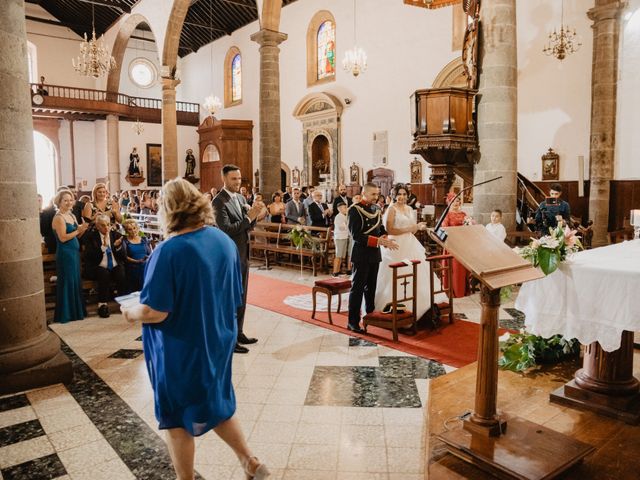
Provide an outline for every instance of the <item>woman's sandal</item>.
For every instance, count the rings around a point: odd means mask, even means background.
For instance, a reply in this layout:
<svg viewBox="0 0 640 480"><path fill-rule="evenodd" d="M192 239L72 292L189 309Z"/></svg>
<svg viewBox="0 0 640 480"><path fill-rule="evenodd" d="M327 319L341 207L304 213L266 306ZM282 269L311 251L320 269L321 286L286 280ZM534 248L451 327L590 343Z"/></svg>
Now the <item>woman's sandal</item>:
<svg viewBox="0 0 640 480"><path fill-rule="evenodd" d="M247 480L261 480L265 479L271 475L271 473L265 464L259 462L259 460L255 457L249 457L244 461L242 462L242 466L245 472ZM249 468L252 460L254 460L258 465L253 473L250 472Z"/></svg>

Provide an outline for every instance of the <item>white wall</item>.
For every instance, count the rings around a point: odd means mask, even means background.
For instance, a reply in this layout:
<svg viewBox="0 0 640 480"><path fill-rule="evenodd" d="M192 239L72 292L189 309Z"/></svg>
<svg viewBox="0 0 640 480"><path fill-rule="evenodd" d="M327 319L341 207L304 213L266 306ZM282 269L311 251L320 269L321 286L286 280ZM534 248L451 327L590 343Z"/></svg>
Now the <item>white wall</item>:
<svg viewBox="0 0 640 480"><path fill-rule="evenodd" d="M119 92L130 96L137 97L161 99L162 93L160 75L160 63L158 51L156 49L156 44L152 42L135 39L130 39L127 45L123 59L120 78ZM129 75L130 62L139 57L145 58L154 64L158 73L158 77L155 83L149 88L141 88L132 82ZM141 31L135 31L134 36L141 36ZM149 33L145 32L148 38L150 37Z"/></svg>
<svg viewBox="0 0 640 480"><path fill-rule="evenodd" d="M637 133L637 127L640 123L640 93L638 89L638 80L640 76L640 0L630 0L620 37L621 38L619 64L619 79L617 97L618 102L616 144L616 158L614 170L614 179L640 179L640 162L638 158L640 151L640 137Z"/></svg>

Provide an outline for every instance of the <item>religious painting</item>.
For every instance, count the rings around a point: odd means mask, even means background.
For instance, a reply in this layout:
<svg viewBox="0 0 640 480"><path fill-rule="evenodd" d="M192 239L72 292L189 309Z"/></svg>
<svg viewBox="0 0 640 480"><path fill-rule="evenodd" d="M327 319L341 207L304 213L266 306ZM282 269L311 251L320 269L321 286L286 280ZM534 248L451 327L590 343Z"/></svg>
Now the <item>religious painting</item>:
<svg viewBox="0 0 640 480"><path fill-rule="evenodd" d="M291 179L292 185L292 186L296 187L300 186L300 170L296 167L291 171L292 181Z"/></svg>
<svg viewBox="0 0 640 480"><path fill-rule="evenodd" d="M242 88L241 81L242 77L241 56L240 54L236 54L232 61L231 75L232 79L232 102L240 101L242 98Z"/></svg>
<svg viewBox="0 0 640 480"><path fill-rule="evenodd" d="M547 153L542 156L542 180L559 180L559 155L550 148L549 148Z"/></svg>
<svg viewBox="0 0 640 480"><path fill-rule="evenodd" d="M422 178L422 163L418 159L414 157L414 159L410 165L410 176L412 184L419 184L423 183Z"/></svg>
<svg viewBox="0 0 640 480"><path fill-rule="evenodd" d="M335 29L332 21L327 20L320 25L317 36L317 78L318 80L333 76L335 75Z"/></svg>
<svg viewBox="0 0 640 480"><path fill-rule="evenodd" d="M161 144L146 144L147 160L147 186L162 186L162 148Z"/></svg>
<svg viewBox="0 0 640 480"><path fill-rule="evenodd" d="M350 170L350 179L351 185L359 185L360 183L360 168L354 163L351 165Z"/></svg>

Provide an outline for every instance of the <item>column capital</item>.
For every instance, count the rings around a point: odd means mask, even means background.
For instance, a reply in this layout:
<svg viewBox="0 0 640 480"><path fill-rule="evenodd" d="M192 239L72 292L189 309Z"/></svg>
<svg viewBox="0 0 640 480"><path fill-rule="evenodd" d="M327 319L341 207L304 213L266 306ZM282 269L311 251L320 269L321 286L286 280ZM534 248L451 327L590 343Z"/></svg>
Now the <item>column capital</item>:
<svg viewBox="0 0 640 480"><path fill-rule="evenodd" d="M587 11L587 17L595 23L608 20L618 19L623 11L628 5L628 0L608 0L608 3L602 2L596 2L596 6Z"/></svg>
<svg viewBox="0 0 640 480"><path fill-rule="evenodd" d="M175 89L181 82L181 80L173 77L167 77L163 76L162 78L161 76L162 84L162 90L164 90Z"/></svg>
<svg viewBox="0 0 640 480"><path fill-rule="evenodd" d="M288 38L287 34L271 30L265 29L261 29L261 30L251 35L249 38L262 46L277 46Z"/></svg>

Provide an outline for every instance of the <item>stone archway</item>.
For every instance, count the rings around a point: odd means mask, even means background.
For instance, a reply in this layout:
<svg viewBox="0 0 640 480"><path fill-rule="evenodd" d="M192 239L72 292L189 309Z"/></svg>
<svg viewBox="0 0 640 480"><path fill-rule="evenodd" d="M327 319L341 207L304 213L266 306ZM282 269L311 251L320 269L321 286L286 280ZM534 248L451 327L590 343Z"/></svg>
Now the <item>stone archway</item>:
<svg viewBox="0 0 640 480"><path fill-rule="evenodd" d="M341 102L333 95L322 92L308 94L296 106L293 115L302 122L303 148L303 177L313 181L319 181L320 172L328 175L327 181L330 187L336 187L339 181L341 166L340 139L340 118L343 108ZM327 141L318 140L324 144L323 148L328 148L328 153L322 168L314 164L314 142L320 137L324 137ZM320 145L316 142L316 148ZM317 151L315 157L318 157ZM316 173L314 178L314 169Z"/></svg>

